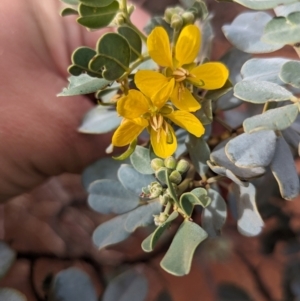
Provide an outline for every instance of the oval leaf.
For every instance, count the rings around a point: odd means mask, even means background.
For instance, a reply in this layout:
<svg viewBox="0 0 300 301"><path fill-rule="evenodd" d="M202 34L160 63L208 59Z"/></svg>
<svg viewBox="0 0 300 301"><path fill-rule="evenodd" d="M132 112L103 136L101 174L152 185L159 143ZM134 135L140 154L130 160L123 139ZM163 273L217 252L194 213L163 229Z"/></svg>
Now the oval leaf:
<svg viewBox="0 0 300 301"><path fill-rule="evenodd" d="M109 5L115 0L79 0L80 2L81 3L87 6L94 7L104 7Z"/></svg>
<svg viewBox="0 0 300 301"><path fill-rule="evenodd" d="M93 235L93 241L96 246L100 249L101 249L107 246L118 243L126 239L130 234L130 232L126 231L124 225L124 224L129 213L118 216L108 221L103 223L94 230Z"/></svg>
<svg viewBox="0 0 300 301"><path fill-rule="evenodd" d="M279 137L277 142L277 146L275 154L270 166L272 172L278 183L280 191L282 198L287 199L285 200L290 200L298 196L299 192L299 177L298 177L294 161L293 156L290 149L288 145L285 141L283 137Z"/></svg>
<svg viewBox="0 0 300 301"><path fill-rule="evenodd" d="M86 273L81 270L77 268L72 267L62 271L58 273L55 277L50 290L49 297L49 301L58 301L56 300L65 301L83 301L81 300L97 301L98 299L94 286L90 278Z"/></svg>
<svg viewBox="0 0 300 301"><path fill-rule="evenodd" d="M250 81L242 81L237 84L234 88L234 95L239 98L245 101L260 104L264 103L268 101L281 101L290 99L294 95L284 88L274 83L265 81Z"/></svg>
<svg viewBox="0 0 300 301"><path fill-rule="evenodd" d="M107 79L92 77L86 74L82 74L78 76L72 76L68 78L69 84L68 88L64 88L62 92L57 95L58 96L69 96L86 94L93 93L99 90L103 89L111 83L112 82L105 80Z"/></svg>
<svg viewBox="0 0 300 301"><path fill-rule="evenodd" d="M147 187L150 183L155 181L155 178L151 175L145 175L141 174L135 169L130 165L126 164L122 164L119 169L118 172L118 178L119 180L126 189L130 191L136 195L140 195L143 187Z"/></svg>
<svg viewBox="0 0 300 301"><path fill-rule="evenodd" d="M269 21L266 25L264 31L264 35L262 36L262 40L268 43L272 43L273 45L292 44L298 43L300 40L300 12L294 12L285 17L276 17ZM295 2L297 1L292 1Z"/></svg>
<svg viewBox="0 0 300 301"><path fill-rule="evenodd" d="M300 88L300 71L299 73L300 67L300 62L296 61L290 61L288 62L287 62L283 65L281 70L279 76L282 80L284 82L293 86L297 88Z"/></svg>
<svg viewBox="0 0 300 301"><path fill-rule="evenodd" d="M300 2L295 2L297 3L294 3L286 5L281 5L274 8L275 14L278 16L286 16L293 12L295 12L300 11Z"/></svg>
<svg viewBox="0 0 300 301"><path fill-rule="evenodd" d="M119 275L111 281L109 283L103 295L102 301L144 301L146 298L148 290L148 283L146 278L140 273L132 269ZM84 299L81 301L85 300L89 301L88 299Z"/></svg>
<svg viewBox="0 0 300 301"><path fill-rule="evenodd" d="M255 197L256 197L256 190L254 185L250 183L248 187L243 187L233 184L233 191L235 195L237 208L238 218L238 230L242 235L249 236L255 236L261 233L264 223L257 209Z"/></svg>
<svg viewBox="0 0 300 301"><path fill-rule="evenodd" d="M275 8L277 6L283 3L287 4L295 2L299 0L283 0L285 1L279 0L234 0L234 2L236 2L242 5L251 9L259 10L263 10Z"/></svg>
<svg viewBox="0 0 300 301"><path fill-rule="evenodd" d="M290 60L283 58L254 58L247 61L243 66L241 70L241 75L242 73L243 80L250 81L263 81L272 82L281 86L283 83L278 76L282 67L284 63L288 62Z"/></svg>
<svg viewBox="0 0 300 301"><path fill-rule="evenodd" d="M276 145L276 141L277 137L273 131L261 131L249 134L245 133L236 137L228 142L225 148L225 152L228 157L236 166L243 167L265 167L269 165L272 160L275 153Z"/></svg>
<svg viewBox="0 0 300 301"><path fill-rule="evenodd" d="M122 76L128 69L130 61L130 48L128 43L126 39L122 36L118 34L114 33L107 33L102 36L97 43L98 55L93 58L89 65L89 68L94 71L100 72L101 70L104 78L111 81L116 80Z"/></svg>
<svg viewBox="0 0 300 301"><path fill-rule="evenodd" d="M173 240L169 249L162 260L160 264L163 269L169 273L176 276L180 276L187 275L190 271L193 255L195 250L199 244L207 238L207 233L198 225L192 222L185 220L181 225L178 230Z"/></svg>
<svg viewBox="0 0 300 301"><path fill-rule="evenodd" d="M126 231L130 232L134 232L138 227L144 227L149 225L153 223L154 222L153 215L158 215L162 209L162 205L157 201L150 203L143 205L134 210L129 213L126 219L124 226Z"/></svg>
<svg viewBox="0 0 300 301"><path fill-rule="evenodd" d="M130 156L130 159L131 163L133 166L139 173L144 174L153 174L154 172L151 167L150 149L140 146L137 146L134 153Z"/></svg>
<svg viewBox="0 0 300 301"><path fill-rule="evenodd" d="M139 199L137 195L127 190L117 181L107 179L103 179L94 182L90 185L88 190L89 194L88 199L88 203L92 209L98 212L106 214L112 213L121 214L129 211L137 207L139 203Z"/></svg>
<svg viewBox="0 0 300 301"><path fill-rule="evenodd" d="M287 105L283 107L278 108L269 110L262 114L251 117L244 120L243 125L244 129L246 133L251 133L256 131L267 130L283 130L289 127L296 119L298 115L298 109L297 105L291 104L292 105Z"/></svg>
<svg viewBox="0 0 300 301"><path fill-rule="evenodd" d="M81 17L77 19L77 22L82 25L88 28L93 29L99 29L108 26L113 20L115 16L119 10L119 4L117 1L113 1L110 5L103 7L93 7L82 4L79 5L79 12Z"/></svg>
<svg viewBox="0 0 300 301"><path fill-rule="evenodd" d="M84 117L82 123L79 128L78 131L82 133L91 134L102 134L107 133L117 128L120 124L122 118L118 116L117 112L113 108L105 107L100 105L90 110Z"/></svg>
<svg viewBox="0 0 300 301"><path fill-rule="evenodd" d="M208 195L211 199L211 203L203 210L202 215L202 225L205 231L208 233L209 237L213 237L220 236L222 227L225 223L227 216L227 209L226 204L224 200L220 194L216 191L212 189L208 189Z"/></svg>
<svg viewBox="0 0 300 301"><path fill-rule="evenodd" d="M261 41L265 25L273 18L270 15L264 12L248 12L239 14L230 25L226 25L222 27L222 29L227 39L237 48L245 52L250 53L265 53L272 52L281 48L285 45L284 44L278 45L274 45L265 43ZM255 1L258 2L265 2L263 1Z"/></svg>

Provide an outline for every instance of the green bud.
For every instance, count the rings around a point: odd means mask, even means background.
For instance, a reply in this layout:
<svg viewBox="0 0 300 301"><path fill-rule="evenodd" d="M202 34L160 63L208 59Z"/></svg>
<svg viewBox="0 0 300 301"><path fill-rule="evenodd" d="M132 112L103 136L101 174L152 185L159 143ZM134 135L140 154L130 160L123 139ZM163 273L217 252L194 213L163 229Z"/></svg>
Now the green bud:
<svg viewBox="0 0 300 301"><path fill-rule="evenodd" d="M135 8L135 6L133 5L129 5L127 9L128 11L129 16L134 12Z"/></svg>
<svg viewBox="0 0 300 301"><path fill-rule="evenodd" d="M126 18L123 13L118 13L115 18L114 20L116 24L117 25L119 26L124 24L126 20Z"/></svg>
<svg viewBox="0 0 300 301"><path fill-rule="evenodd" d="M152 160L151 163L151 168L155 171L156 171L162 167L164 167L164 161L162 159L156 158Z"/></svg>
<svg viewBox="0 0 300 301"><path fill-rule="evenodd" d="M162 212L161 211L160 215L156 215L152 216L154 217L154 222L156 226L160 226L167 220L168 216L168 215Z"/></svg>
<svg viewBox="0 0 300 301"><path fill-rule="evenodd" d="M185 25L192 24L194 23L195 19L195 17L193 13L189 12L184 12L182 15L183 22Z"/></svg>
<svg viewBox="0 0 300 301"><path fill-rule="evenodd" d="M164 20L168 23L170 24L171 23L171 19L174 13L174 8L167 8L165 11L164 16Z"/></svg>
<svg viewBox="0 0 300 301"><path fill-rule="evenodd" d="M177 164L176 169L180 174L183 174L188 171L190 167L190 163L186 160L185 159L181 159Z"/></svg>
<svg viewBox="0 0 300 301"><path fill-rule="evenodd" d="M170 157L165 158L164 163L165 167L167 167L169 169L173 170L175 169L177 164L177 160L172 156L168 156Z"/></svg>
<svg viewBox="0 0 300 301"><path fill-rule="evenodd" d="M183 24L183 20L181 16L177 14L174 14L171 19L171 21L170 26L174 29L176 30L180 30L182 28Z"/></svg>
<svg viewBox="0 0 300 301"><path fill-rule="evenodd" d="M173 171L172 172L169 177L171 182L177 184L178 184L182 181L182 177L179 171L175 170Z"/></svg>
<svg viewBox="0 0 300 301"><path fill-rule="evenodd" d="M148 187L149 187L150 194L149 197L151 198L155 198L159 197L162 193L163 192L163 188L160 183L156 182L152 182Z"/></svg>

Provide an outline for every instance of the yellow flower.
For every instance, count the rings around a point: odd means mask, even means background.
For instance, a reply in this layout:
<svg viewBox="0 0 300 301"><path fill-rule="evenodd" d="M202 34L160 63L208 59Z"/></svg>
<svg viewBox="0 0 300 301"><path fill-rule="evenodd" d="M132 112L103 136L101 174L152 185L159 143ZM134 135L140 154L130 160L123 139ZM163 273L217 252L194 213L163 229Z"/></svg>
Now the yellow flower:
<svg viewBox="0 0 300 301"><path fill-rule="evenodd" d="M165 67L164 74L153 71L145 70L138 71L135 76L135 82L138 88L144 92L150 94L152 99L161 98L167 99L170 98L173 103L178 109L193 112L200 109L200 105L186 86L188 83L200 88L207 90L212 90L220 88L225 84L229 74L226 66L218 62L210 62L197 66L193 63L196 58L200 48L201 42L201 34L199 29L194 25L187 25L181 32L172 53L167 32L163 27L157 27L152 31L147 40L147 45L150 57L160 66Z"/></svg>
<svg viewBox="0 0 300 301"><path fill-rule="evenodd" d="M124 96L117 101L117 111L124 118L121 124L115 132L112 138L112 144L119 147L127 145L137 138L142 131L147 128L150 134L150 140L155 154L161 158L165 158L171 155L176 151L177 145L176 137L173 129L169 122L173 122L179 126L185 129L192 134L199 137L204 133L204 128L200 121L191 113L184 111L174 111L172 107L166 104L168 98L152 100L147 92L143 93L136 90L129 90L128 95Z"/></svg>

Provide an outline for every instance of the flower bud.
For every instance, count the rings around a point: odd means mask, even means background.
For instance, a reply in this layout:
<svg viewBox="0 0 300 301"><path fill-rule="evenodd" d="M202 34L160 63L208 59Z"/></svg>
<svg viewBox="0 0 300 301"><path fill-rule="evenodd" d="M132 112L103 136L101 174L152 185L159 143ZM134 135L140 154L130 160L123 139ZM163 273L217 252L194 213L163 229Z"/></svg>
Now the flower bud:
<svg viewBox="0 0 300 301"><path fill-rule="evenodd" d="M135 6L133 5L129 5L127 9L128 11L129 16L134 12L135 8Z"/></svg>
<svg viewBox="0 0 300 301"><path fill-rule="evenodd" d="M156 158L154 159L152 159L151 164L151 168L155 171L156 171L162 167L164 167L164 161L162 159Z"/></svg>
<svg viewBox="0 0 300 301"><path fill-rule="evenodd" d="M195 20L195 17L193 13L189 12L184 12L182 15L182 17L184 25L193 24Z"/></svg>
<svg viewBox="0 0 300 301"><path fill-rule="evenodd" d="M116 24L117 25L119 26L124 24L126 20L126 18L123 13L118 13L115 18L114 20Z"/></svg>
<svg viewBox="0 0 300 301"><path fill-rule="evenodd" d="M180 30L182 28L183 24L183 20L181 16L177 14L174 14L171 19L171 21L170 26L174 29L176 30Z"/></svg>
<svg viewBox="0 0 300 301"><path fill-rule="evenodd" d="M171 23L171 19L174 13L174 8L167 8L165 11L164 16L164 20L168 23L170 24Z"/></svg>
<svg viewBox="0 0 300 301"><path fill-rule="evenodd" d="M169 169L173 170L175 169L177 164L177 160L172 156L168 156L170 157L165 158L164 163L165 167L167 167Z"/></svg>
<svg viewBox="0 0 300 301"><path fill-rule="evenodd" d="M160 196L163 190L163 189L160 183L156 182L153 182L148 186L149 188L150 193L149 197L152 198L156 198Z"/></svg>
<svg viewBox="0 0 300 301"><path fill-rule="evenodd" d="M179 171L175 170L173 171L172 172L169 177L171 182L177 184L178 184L182 181L182 177Z"/></svg>
<svg viewBox="0 0 300 301"><path fill-rule="evenodd" d="M160 215L156 215L152 216L154 217L154 222L156 226L160 226L167 220L168 216L168 215L162 212L161 211Z"/></svg>
<svg viewBox="0 0 300 301"><path fill-rule="evenodd" d="M177 163L176 170L181 174L183 174L189 170L190 166L189 162L184 159L182 159Z"/></svg>

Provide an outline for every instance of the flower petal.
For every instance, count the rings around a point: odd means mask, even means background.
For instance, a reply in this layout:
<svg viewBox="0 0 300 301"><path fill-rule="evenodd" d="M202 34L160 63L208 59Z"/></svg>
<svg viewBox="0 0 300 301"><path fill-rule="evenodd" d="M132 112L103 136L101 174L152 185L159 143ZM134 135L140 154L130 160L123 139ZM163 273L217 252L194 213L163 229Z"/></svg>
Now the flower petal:
<svg viewBox="0 0 300 301"><path fill-rule="evenodd" d="M194 25L188 25L183 28L180 34L175 47L175 57L178 62L178 66L176 67L180 67L185 64L189 64L193 62L197 56L198 53L200 48L201 42L201 33L198 27Z"/></svg>
<svg viewBox="0 0 300 301"><path fill-rule="evenodd" d="M118 100L117 105L117 111L119 114L127 119L132 119L137 118L146 113L149 109L151 104L149 102L145 96L140 92L136 90L131 89L130 91L129 89L128 95L124 96Z"/></svg>
<svg viewBox="0 0 300 301"><path fill-rule="evenodd" d="M119 147L127 145L131 143L134 139L138 137L140 133L144 130L144 128L148 126L148 122L145 120L141 118L137 118L133 120L124 119L120 126L117 129L114 133L113 137L112 138L112 144L115 146L119 146Z"/></svg>
<svg viewBox="0 0 300 301"><path fill-rule="evenodd" d="M221 88L225 83L228 78L229 74L229 72L227 68L224 64L217 62L210 62L203 64L193 69L190 73L196 77L194 78L188 78L188 80L194 84L194 85L207 90L212 90Z"/></svg>
<svg viewBox="0 0 300 301"><path fill-rule="evenodd" d="M155 27L152 31L148 37L147 42L147 46L149 54L154 61L159 65L163 67L172 67L172 59L170 43L168 35L166 31L163 27Z"/></svg>
<svg viewBox="0 0 300 301"><path fill-rule="evenodd" d="M170 97L172 102L178 109L191 112L195 112L201 108L201 106L193 96L190 91L186 88L185 88L180 92L179 93L180 85L176 82L173 92Z"/></svg>
<svg viewBox="0 0 300 301"><path fill-rule="evenodd" d="M172 126L168 125L169 134L172 136L172 143L167 143L167 136L165 132L161 129L160 128L159 133L155 131L151 128L150 136L151 142L153 149L154 152L158 157L165 158L172 155L176 150L177 148L177 140L173 129ZM158 135L160 135L160 136L158 140Z"/></svg>
<svg viewBox="0 0 300 301"><path fill-rule="evenodd" d="M184 111L179 111L179 110L171 113L166 116L168 118L176 124L189 132L197 137L199 137L203 135L205 131L205 129L199 119L192 114L188 112Z"/></svg>
<svg viewBox="0 0 300 301"><path fill-rule="evenodd" d="M136 73L135 78L135 82L136 86L140 89L140 91L150 98L157 108L160 108L166 103L174 89L175 79L170 79L166 77L162 74L155 71L147 70L141 70Z"/></svg>

